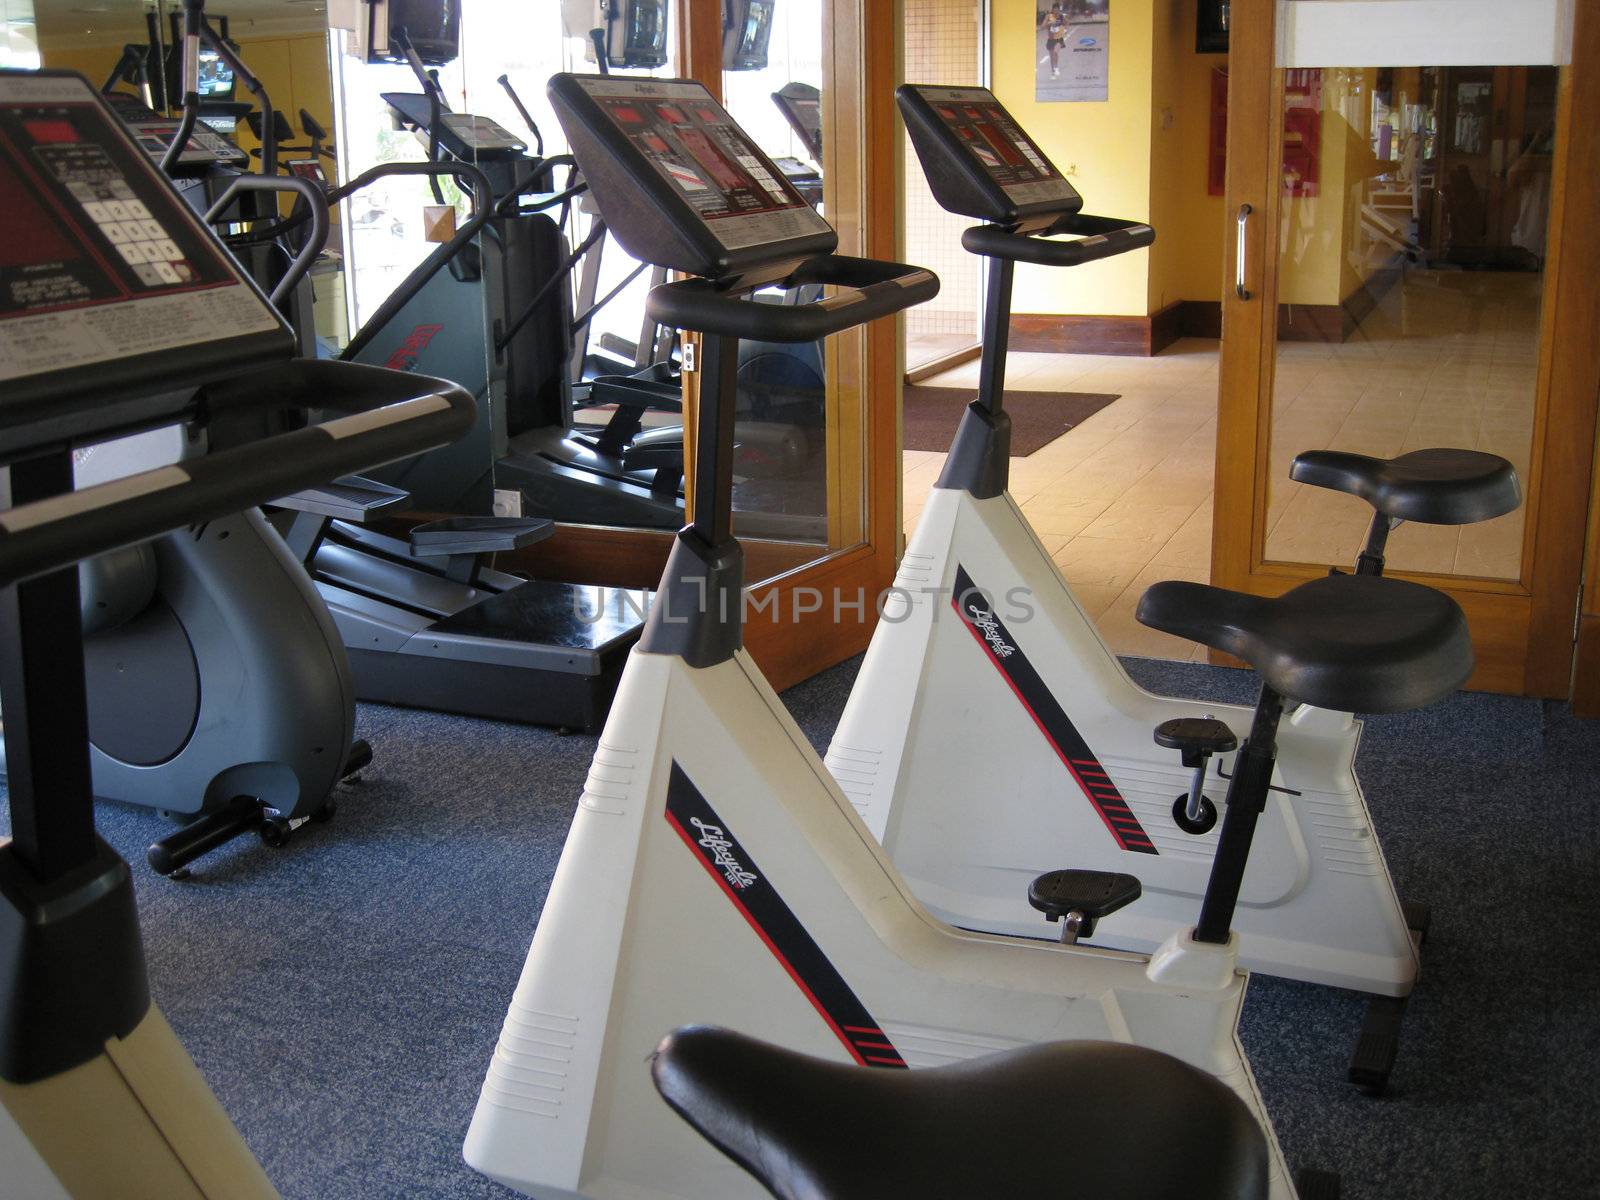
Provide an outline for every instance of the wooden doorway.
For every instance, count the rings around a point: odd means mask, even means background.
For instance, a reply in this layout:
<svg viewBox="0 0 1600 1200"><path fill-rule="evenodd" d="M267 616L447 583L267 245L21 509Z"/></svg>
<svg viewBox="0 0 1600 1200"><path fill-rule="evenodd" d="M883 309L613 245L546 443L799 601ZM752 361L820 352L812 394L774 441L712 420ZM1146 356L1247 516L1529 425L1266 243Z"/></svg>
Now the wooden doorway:
<svg viewBox="0 0 1600 1200"><path fill-rule="evenodd" d="M1593 280L1600 265L1600 219L1593 195L1600 130L1586 115L1600 110L1600 12L1579 5L1571 63L1554 72L1525 64L1472 68L1415 66L1281 69L1275 58L1276 0L1235 0L1230 56L1228 192L1231 266L1224 315L1212 579L1220 585L1271 595L1354 557L1318 550L1328 530L1359 530L1368 515L1359 501L1331 494L1310 498L1286 480L1292 453L1321 445L1387 456L1428 445L1469 445L1503 454L1517 464L1526 496L1521 512L1477 528L1402 527L1391 542L1392 568L1455 595L1469 616L1479 663L1473 687L1560 698L1569 695L1600 380L1592 345L1600 317ZM1547 87L1549 122L1539 117Z"/></svg>

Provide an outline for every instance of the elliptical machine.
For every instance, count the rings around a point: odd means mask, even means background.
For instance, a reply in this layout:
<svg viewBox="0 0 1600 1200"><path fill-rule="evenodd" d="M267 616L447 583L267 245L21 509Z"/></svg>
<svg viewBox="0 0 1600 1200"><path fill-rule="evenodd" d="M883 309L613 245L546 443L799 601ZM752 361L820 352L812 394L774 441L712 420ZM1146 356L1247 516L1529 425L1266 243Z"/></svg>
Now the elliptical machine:
<svg viewBox="0 0 1600 1200"><path fill-rule="evenodd" d="M299 563L253 507L85 561L79 569L92 768L96 796L159 810L187 823L149 848L148 863L161 874L185 876L191 861L231 839L255 831L266 845L281 847L304 823L333 817L336 787L372 760L370 746L354 739L354 689L338 631ZM181 283L193 267L167 225L152 217L144 199L106 197L84 201L88 214L135 274L148 285ZM156 465L180 472L209 452L207 430L199 413L193 422L83 448L73 468L77 488L108 485ZM239 211L237 201L292 193L309 213L311 235L273 287L273 303L285 303L304 278L327 235L328 212L320 190L303 180L225 173L220 180L190 174L213 198L204 219L214 221ZM198 34L204 32L203 3L191 0L185 14ZM136 126L133 133L149 155L151 130ZM184 95L187 115L199 101L192 88Z"/></svg>
<svg viewBox="0 0 1600 1200"><path fill-rule="evenodd" d="M441 381L330 363L293 362L294 338L269 303L177 196L81 75L0 70L0 190L6 195L5 279L0 288L0 464L7 469L13 506L0 513L0 688L5 702L11 836L0 848L0 1133L7 1195L56 1200L274 1200L276 1192L151 1000L128 865L95 833L77 563L212 524L281 494L447 441L471 423L471 396ZM209 431L201 454L108 483L75 489L73 451L165 425ZM178 250L168 272L150 273L121 255L103 205L136 205Z"/></svg>

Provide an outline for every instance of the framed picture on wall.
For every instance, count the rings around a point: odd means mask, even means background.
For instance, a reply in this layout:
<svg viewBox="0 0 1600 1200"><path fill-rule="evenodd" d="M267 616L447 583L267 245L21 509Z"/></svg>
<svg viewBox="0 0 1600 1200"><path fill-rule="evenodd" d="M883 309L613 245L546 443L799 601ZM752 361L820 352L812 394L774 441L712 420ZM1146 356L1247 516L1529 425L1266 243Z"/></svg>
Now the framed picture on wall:
<svg viewBox="0 0 1600 1200"><path fill-rule="evenodd" d="M1108 99L1109 61L1109 11L1111 0L1035 0L1036 22L1034 43L1036 100L1040 102L1102 102Z"/></svg>

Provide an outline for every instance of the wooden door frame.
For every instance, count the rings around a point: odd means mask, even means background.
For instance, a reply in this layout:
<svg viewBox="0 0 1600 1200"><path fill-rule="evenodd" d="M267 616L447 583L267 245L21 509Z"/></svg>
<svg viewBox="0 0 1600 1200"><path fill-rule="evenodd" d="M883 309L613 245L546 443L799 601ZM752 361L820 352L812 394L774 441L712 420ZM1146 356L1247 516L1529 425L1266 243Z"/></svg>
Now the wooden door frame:
<svg viewBox="0 0 1600 1200"><path fill-rule="evenodd" d="M865 649L876 622L876 599L893 581L900 532L898 391L900 376L900 342L897 319L884 319L866 327L860 371L862 493L865 509L860 543L818 557L817 548L745 539L747 579L756 580L745 631L745 645L776 688L800 681ZM829 220L840 233L842 251L868 257L898 259L897 174L883 178L868 165L899 162L894 93L898 72L899 4L864 0L824 0L823 47L830 74L824 93L824 118L830 128L858 135L829 137L825 177L831 178ZM680 0L679 51L686 73L720 95L722 50L722 0ZM798 611L813 601L809 590L845 601L841 620L830 598L815 612ZM854 465L850 447L838 447L847 467ZM859 113L852 111L857 96L863 101ZM864 608L851 607L859 596Z"/></svg>
<svg viewBox="0 0 1600 1200"><path fill-rule="evenodd" d="M1600 174L1600 122L1573 117L1600 111L1600 5L1577 5L1572 62L1561 74L1536 406L1524 544L1524 577L1515 581L1471 580L1439 575L1403 574L1447 591L1460 601L1472 625L1480 660L1471 687L1565 699L1571 689L1575 608L1583 565L1582 538L1596 453L1596 396L1600 389L1600 362L1591 352L1600 321L1600 216L1590 187ZM1237 236L1232 217L1245 202L1253 207L1245 240L1249 300L1237 296L1230 276L1224 293L1212 578L1220 586L1273 595L1321 572L1317 567L1268 561L1264 558L1271 410L1276 356L1277 232L1281 208L1282 76L1274 67L1277 0L1235 0L1229 83L1230 131L1251 131L1253 136L1229 136L1227 180L1230 219L1227 262L1235 262Z"/></svg>

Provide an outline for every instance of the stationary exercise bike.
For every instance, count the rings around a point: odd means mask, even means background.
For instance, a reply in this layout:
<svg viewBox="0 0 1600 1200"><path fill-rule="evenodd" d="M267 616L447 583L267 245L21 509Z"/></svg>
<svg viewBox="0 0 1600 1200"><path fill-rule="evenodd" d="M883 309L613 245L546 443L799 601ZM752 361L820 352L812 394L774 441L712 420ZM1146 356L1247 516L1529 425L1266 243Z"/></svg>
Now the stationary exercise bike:
<svg viewBox="0 0 1600 1200"><path fill-rule="evenodd" d="M904 86L899 106L936 198L948 209L987 222L965 231L963 245L989 262L981 381L901 564L896 583L826 757L830 770L921 901L942 918L964 928L1022 936L1037 931L1022 885L1055 862L1140 875L1146 900L1100 925L1095 944L1150 953L1190 924L1219 850L1218 808L1205 789L1237 772L1237 748L1250 727L1248 708L1157 697L1136 686L1095 629L1007 490L1010 423L1001 406L1014 265L1075 266L1148 245L1155 236L1147 225L1084 215L1078 194L988 89ZM1401 1002L1416 980L1425 909L1401 907L1352 768L1361 727L1348 706L1301 703L1283 721L1280 763L1236 919L1241 964L1253 971L1373 993L1351 1078L1367 1090L1382 1091L1393 1061ZM1516 475L1503 459L1467 451L1428 450L1386 461L1327 451L1300 456L1293 478L1352 492L1375 505L1373 528L1357 570L1381 574L1384 538L1398 519L1460 524L1499 515L1519 503Z"/></svg>
<svg viewBox="0 0 1600 1200"><path fill-rule="evenodd" d="M272 1185L151 1000L129 867L95 832L77 563L217 524L272 498L450 440L471 425L472 397L444 381L336 363L295 362L292 333L81 76L70 73L0 71L0 190L6 198L5 256L40 286L30 295L0 289L0 466L7 468L13 506L0 514L0 686L5 705L11 836L0 845L0 1153L7 1195L49 1200L276 1200ZM162 466L99 485L75 488L73 451L158 427L205 428L212 435L178 467ZM167 273L148 273L119 255L102 204L139 205L178 250Z"/></svg>
<svg viewBox="0 0 1600 1200"><path fill-rule="evenodd" d="M1259 808L1266 804L1278 717L1288 699L1382 710L1425 704L1450 693L1472 670L1471 648L1461 610L1444 594L1387 578L1328 577L1272 602L1225 593L1177 597L1199 636L1216 637L1227 605L1248 605L1238 618L1253 636L1229 647L1265 670L1253 736L1237 755L1224 838L1197 926L1172 933L1153 957L1082 947L1098 921L1139 899L1140 881L1124 873L1066 870L1019 882L1026 900L1061 928L1064 945L966 932L942 923L918 903L741 645L741 551L729 528L733 396L739 339L808 340L900 311L935 294L938 281L918 268L833 255L837 239L698 82L555 76L548 93L607 222L630 252L693 277L652 291L653 315L704 335L693 523L677 535L644 636L628 662L466 1138L466 1161L489 1176L540 1198L745 1195L747 1182L669 1119L637 1070L664 1030L692 1020L724 1025L792 1049L885 1069L939 1065L1046 1040L1117 1040L1168 1052L1224 1081L1269 1129L1235 1030L1245 985L1231 928ZM751 298L764 284L828 283L829 296L811 305L768 305ZM1276 1146L1271 1150L1272 1195L1295 1194ZM1169 624L1169 605L1157 600L1148 619Z"/></svg>

